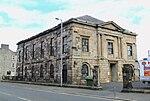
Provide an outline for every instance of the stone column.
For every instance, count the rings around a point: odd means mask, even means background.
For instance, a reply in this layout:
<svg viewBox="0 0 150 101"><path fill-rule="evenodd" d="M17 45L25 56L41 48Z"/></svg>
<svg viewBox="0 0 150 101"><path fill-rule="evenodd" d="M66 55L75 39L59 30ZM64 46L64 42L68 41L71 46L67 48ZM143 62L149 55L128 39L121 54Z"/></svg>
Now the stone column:
<svg viewBox="0 0 150 101"><path fill-rule="evenodd" d="M98 60L101 56L101 37L99 33L97 33L97 52Z"/></svg>
<svg viewBox="0 0 150 101"><path fill-rule="evenodd" d="M117 38L118 43L117 41L118 45L118 57L120 60L121 56L121 39L122 38L118 37Z"/></svg>
<svg viewBox="0 0 150 101"><path fill-rule="evenodd" d="M104 34L101 34L101 39L100 37L101 41L101 56L104 57L105 49L105 44L104 46L105 41L105 37Z"/></svg>
<svg viewBox="0 0 150 101"><path fill-rule="evenodd" d="M136 48L136 44L134 42L132 45L132 49L133 53L132 51L133 55L133 59L137 59L137 55Z"/></svg>
<svg viewBox="0 0 150 101"><path fill-rule="evenodd" d="M120 57L123 58L123 45L122 38L120 38Z"/></svg>

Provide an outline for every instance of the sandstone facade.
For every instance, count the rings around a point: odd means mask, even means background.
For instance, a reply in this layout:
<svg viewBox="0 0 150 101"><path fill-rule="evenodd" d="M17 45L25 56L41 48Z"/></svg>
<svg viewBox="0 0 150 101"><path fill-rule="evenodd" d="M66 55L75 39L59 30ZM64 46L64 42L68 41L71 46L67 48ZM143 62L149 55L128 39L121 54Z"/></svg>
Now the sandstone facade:
<svg viewBox="0 0 150 101"><path fill-rule="evenodd" d="M115 81L119 82L122 81L122 70L123 66L127 64L132 65L135 72L134 79L138 79L139 73L137 67L137 63L136 34L132 32L126 30L122 28L112 21L104 22L98 19L86 15L81 17L69 19L69 20L63 23L63 34L62 32L63 38L63 55L62 53L63 61L63 66L62 73L63 83L74 84L85 84L85 76L91 76L95 75L93 71L96 69L96 75L96 79L98 83L102 83ZM29 38L21 41L17 43L18 47L17 51L18 55L17 66L18 79L23 80L36 81L53 82L60 83L60 55L61 57L60 50L61 43L60 36L60 24L56 26L43 32Z"/></svg>

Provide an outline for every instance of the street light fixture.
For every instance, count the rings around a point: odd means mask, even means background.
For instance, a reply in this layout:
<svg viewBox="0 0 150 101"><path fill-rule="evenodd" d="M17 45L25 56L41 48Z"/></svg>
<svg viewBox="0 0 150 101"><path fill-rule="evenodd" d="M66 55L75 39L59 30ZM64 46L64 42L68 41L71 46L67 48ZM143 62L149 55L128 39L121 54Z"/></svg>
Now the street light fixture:
<svg viewBox="0 0 150 101"><path fill-rule="evenodd" d="M62 72L63 66L62 61L62 29L63 26L62 19L56 18L54 19L62 21L61 22L61 34L60 32L61 37L60 35L61 40L60 38L61 42L60 45L61 43L60 48L61 54L60 52L61 56L60 54L61 60L60 70L61 82L61 87L62 85Z"/></svg>

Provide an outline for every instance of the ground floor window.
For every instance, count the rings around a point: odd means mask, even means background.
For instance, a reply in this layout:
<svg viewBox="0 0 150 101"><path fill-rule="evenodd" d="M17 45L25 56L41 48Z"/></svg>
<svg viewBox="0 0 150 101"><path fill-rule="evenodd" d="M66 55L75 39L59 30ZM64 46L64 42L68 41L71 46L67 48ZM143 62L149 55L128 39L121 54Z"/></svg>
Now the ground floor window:
<svg viewBox="0 0 150 101"><path fill-rule="evenodd" d="M84 65L83 63L81 71L82 79L86 79L84 78L89 75L89 72L88 67L85 63Z"/></svg>
<svg viewBox="0 0 150 101"><path fill-rule="evenodd" d="M63 83L67 83L67 78L68 74L67 69L67 65L63 65L62 74L62 79Z"/></svg>
<svg viewBox="0 0 150 101"><path fill-rule="evenodd" d="M40 77L43 78L43 65L41 65L40 70Z"/></svg>
<svg viewBox="0 0 150 101"><path fill-rule="evenodd" d="M50 78L54 78L54 66L55 65L51 64L50 69Z"/></svg>
<svg viewBox="0 0 150 101"><path fill-rule="evenodd" d="M32 66L32 79L35 75L35 73L34 66Z"/></svg>
<svg viewBox="0 0 150 101"><path fill-rule="evenodd" d="M27 77L27 67L25 67L25 77Z"/></svg>

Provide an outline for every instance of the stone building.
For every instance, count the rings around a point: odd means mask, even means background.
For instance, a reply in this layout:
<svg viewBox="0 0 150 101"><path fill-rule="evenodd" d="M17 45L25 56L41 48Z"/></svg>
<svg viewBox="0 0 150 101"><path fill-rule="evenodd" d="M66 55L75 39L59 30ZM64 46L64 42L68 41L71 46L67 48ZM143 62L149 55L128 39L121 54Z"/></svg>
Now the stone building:
<svg viewBox="0 0 150 101"><path fill-rule="evenodd" d="M9 45L5 44L1 44L0 53L0 80L2 80L2 77L6 76L4 77L8 76L13 77L11 76L16 76L16 71L17 57L17 53L12 51L12 50L9 49Z"/></svg>
<svg viewBox="0 0 150 101"><path fill-rule="evenodd" d="M138 35L125 29L124 29L112 21L105 22L87 15L79 17L70 19L64 22L63 21L62 44L62 55L63 59L62 78L63 83L74 84L85 84L85 79L88 75L94 78L99 85L100 81L102 83L115 81L118 82L122 81L122 68L126 65L132 65L134 70L134 77L138 79L138 71L136 65L137 65L137 61L136 36ZM17 51L18 55L17 70L19 80L39 81L60 83L61 74L60 63L61 57L60 48L61 42L60 38L61 28L60 24L52 28L44 31L38 34L27 39L21 41L17 43L18 47Z"/></svg>

